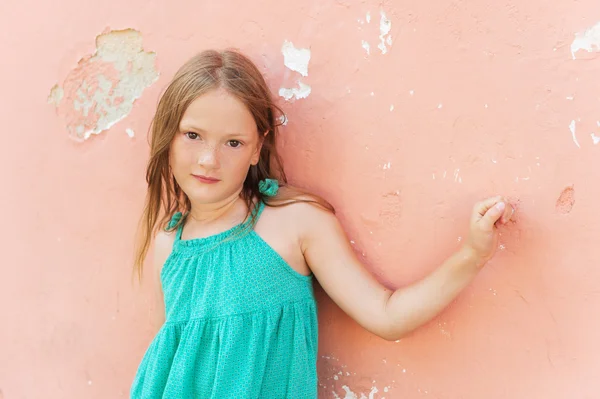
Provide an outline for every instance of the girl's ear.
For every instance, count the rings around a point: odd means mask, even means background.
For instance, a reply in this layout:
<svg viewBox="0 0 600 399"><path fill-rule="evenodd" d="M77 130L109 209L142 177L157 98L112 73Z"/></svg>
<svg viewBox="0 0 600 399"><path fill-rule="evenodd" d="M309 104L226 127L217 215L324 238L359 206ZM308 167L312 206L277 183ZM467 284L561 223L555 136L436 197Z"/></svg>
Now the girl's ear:
<svg viewBox="0 0 600 399"><path fill-rule="evenodd" d="M261 139L256 148L252 156L251 161L251 165L257 165L259 161L261 152L262 150L263 143L265 138ZM268 131L264 133L265 137L268 133Z"/></svg>

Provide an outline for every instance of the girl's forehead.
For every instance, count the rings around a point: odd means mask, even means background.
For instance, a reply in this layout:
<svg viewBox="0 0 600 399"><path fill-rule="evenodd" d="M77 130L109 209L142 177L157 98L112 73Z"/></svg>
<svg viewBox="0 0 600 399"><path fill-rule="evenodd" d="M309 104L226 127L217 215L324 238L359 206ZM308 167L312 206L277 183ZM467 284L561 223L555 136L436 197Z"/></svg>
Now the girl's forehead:
<svg viewBox="0 0 600 399"><path fill-rule="evenodd" d="M194 100L185 111L180 122L180 128L194 129L209 132L223 132L229 134L256 133L256 123L251 113L244 103L233 95L221 90L215 90L202 95Z"/></svg>

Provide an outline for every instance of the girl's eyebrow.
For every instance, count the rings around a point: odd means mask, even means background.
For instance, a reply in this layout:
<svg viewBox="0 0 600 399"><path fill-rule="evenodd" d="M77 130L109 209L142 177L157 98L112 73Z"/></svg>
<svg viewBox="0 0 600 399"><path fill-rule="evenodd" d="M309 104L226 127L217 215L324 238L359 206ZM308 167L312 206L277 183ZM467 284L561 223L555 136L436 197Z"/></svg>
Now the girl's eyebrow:
<svg viewBox="0 0 600 399"><path fill-rule="evenodd" d="M207 131L192 124L189 124L184 122L180 124L179 130L183 132L190 131L201 133L207 133ZM250 133L238 132L234 132L232 133L226 134L225 137L229 139L234 138L246 138L249 134Z"/></svg>
<svg viewBox="0 0 600 399"><path fill-rule="evenodd" d="M207 132L203 129L198 127L193 125L194 124L182 123L181 123L179 127L180 130L182 131L191 130L199 132Z"/></svg>

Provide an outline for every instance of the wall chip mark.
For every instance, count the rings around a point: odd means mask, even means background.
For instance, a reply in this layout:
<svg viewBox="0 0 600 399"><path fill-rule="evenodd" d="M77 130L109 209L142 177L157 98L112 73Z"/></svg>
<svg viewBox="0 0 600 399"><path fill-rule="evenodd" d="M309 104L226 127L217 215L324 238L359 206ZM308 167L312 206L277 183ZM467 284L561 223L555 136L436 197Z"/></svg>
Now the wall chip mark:
<svg viewBox="0 0 600 399"><path fill-rule="evenodd" d="M74 69L69 73L61 88L57 85L51 89L48 101L56 105L57 114L64 119L70 137L78 141L86 140L93 134L97 134L110 128L129 114L136 99L140 98L144 90L158 80L159 74L155 67L156 53L143 51L141 32L131 29L104 32L96 38L96 53L82 58Z"/></svg>
<svg viewBox="0 0 600 399"><path fill-rule="evenodd" d="M297 100L306 98L310 95L311 91L311 87L301 82L298 82L299 88L279 88L279 95L289 102L293 97Z"/></svg>
<svg viewBox="0 0 600 399"><path fill-rule="evenodd" d="M135 134L133 130L130 128L126 128L126 133L130 138L134 138Z"/></svg>
<svg viewBox="0 0 600 399"><path fill-rule="evenodd" d="M381 14L380 19L380 33L379 37L380 43L377 47L381 50L382 54L386 54L388 50L386 44L386 43L391 46L392 42L391 36L389 34L391 30L391 21L387 17L384 11L382 9L380 13Z"/></svg>
<svg viewBox="0 0 600 399"><path fill-rule="evenodd" d="M572 138L577 147L581 148L576 136L576 124L575 120L572 120L569 126L569 128L572 134Z"/></svg>
<svg viewBox="0 0 600 399"><path fill-rule="evenodd" d="M562 214L566 214L570 213L574 205L575 201L575 195L574 186L572 185L565 188L561 193L556 203L556 211Z"/></svg>
<svg viewBox="0 0 600 399"><path fill-rule="evenodd" d="M571 45L572 58L576 60L576 53L580 50L585 50L588 52L600 52L600 22L594 26L585 30L584 32L577 33Z"/></svg>
<svg viewBox="0 0 600 399"><path fill-rule="evenodd" d="M595 135L594 133L591 133L592 141L593 139L593 144L596 145L600 143L600 137Z"/></svg>
<svg viewBox="0 0 600 399"><path fill-rule="evenodd" d="M362 393L361 392L360 397L347 386L345 385L341 387L345 391L345 395L343 399L374 399L374 395L379 392L377 388L376 387L372 387L368 397ZM334 398L340 398L335 392L334 393Z"/></svg>
<svg viewBox="0 0 600 399"><path fill-rule="evenodd" d="M367 41L363 40L362 41L362 46L365 50L368 56L369 54L370 56L370 45Z"/></svg>
<svg viewBox="0 0 600 399"><path fill-rule="evenodd" d="M48 104L53 104L57 107L58 107L62 100L64 96L64 90L58 85L54 85L56 86L53 86L47 99Z"/></svg>
<svg viewBox="0 0 600 399"><path fill-rule="evenodd" d="M292 42L285 40L281 50L284 57L284 65L291 70L299 73L303 76L308 76L308 65L311 57L311 53L309 49L295 48Z"/></svg>

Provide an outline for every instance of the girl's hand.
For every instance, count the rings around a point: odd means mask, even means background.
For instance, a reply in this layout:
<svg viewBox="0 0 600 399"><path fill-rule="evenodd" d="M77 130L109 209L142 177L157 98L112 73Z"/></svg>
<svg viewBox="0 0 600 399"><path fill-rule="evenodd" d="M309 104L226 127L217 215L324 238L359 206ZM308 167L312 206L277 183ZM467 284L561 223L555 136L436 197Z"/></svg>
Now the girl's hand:
<svg viewBox="0 0 600 399"><path fill-rule="evenodd" d="M474 206L471 218L469 238L465 244L465 249L473 254L477 262L478 267L482 266L493 257L498 245L498 231L497 226L500 224L505 224L510 221L515 209L508 203L504 197L498 196L481 201Z"/></svg>

